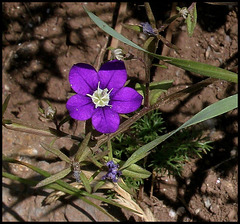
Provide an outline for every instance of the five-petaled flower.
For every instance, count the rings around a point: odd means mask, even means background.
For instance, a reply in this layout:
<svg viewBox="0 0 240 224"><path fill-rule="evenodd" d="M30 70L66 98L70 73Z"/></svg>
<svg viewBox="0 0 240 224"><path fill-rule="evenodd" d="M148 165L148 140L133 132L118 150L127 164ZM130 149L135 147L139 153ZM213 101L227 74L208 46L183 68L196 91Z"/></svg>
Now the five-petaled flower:
<svg viewBox="0 0 240 224"><path fill-rule="evenodd" d="M114 60L103 64L98 72L89 64L81 63L75 64L71 69L69 75L69 81L73 90L77 93L68 99L66 106L72 118L79 120L86 120L91 118L94 128L101 133L113 133L118 129L120 122L119 114L123 114L132 112L136 110L141 106L142 100L142 96L135 90L129 87L125 87L124 85L127 79L127 72L123 61Z"/></svg>
<svg viewBox="0 0 240 224"><path fill-rule="evenodd" d="M120 165L116 164L111 160L112 161L108 161L106 165L108 166L108 173L101 178L102 180L109 179L113 181L113 182L117 182L118 179L122 173L119 169L118 171L119 166Z"/></svg>

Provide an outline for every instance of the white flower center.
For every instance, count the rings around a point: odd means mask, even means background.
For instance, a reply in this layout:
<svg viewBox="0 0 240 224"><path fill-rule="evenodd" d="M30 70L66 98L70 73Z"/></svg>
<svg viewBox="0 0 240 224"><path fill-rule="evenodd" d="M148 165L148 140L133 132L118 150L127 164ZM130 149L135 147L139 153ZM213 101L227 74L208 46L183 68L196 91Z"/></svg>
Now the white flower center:
<svg viewBox="0 0 240 224"><path fill-rule="evenodd" d="M110 91L106 88L103 90L99 88L100 84L100 82L98 82L98 86L97 90L92 94L94 95L86 94L86 95L90 97L91 97L92 101L95 105L95 108L99 107L110 106L111 108L111 105L108 105L108 104L110 100L110 96L109 96L111 92L113 89L110 90Z"/></svg>

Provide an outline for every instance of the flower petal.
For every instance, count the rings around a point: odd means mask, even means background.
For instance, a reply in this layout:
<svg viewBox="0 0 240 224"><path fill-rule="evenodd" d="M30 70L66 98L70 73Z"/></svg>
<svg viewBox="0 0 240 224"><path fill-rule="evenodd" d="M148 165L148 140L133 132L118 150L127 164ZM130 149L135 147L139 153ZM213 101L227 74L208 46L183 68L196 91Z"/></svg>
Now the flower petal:
<svg viewBox="0 0 240 224"><path fill-rule="evenodd" d="M118 114L114 111L113 111L108 107L107 106L102 108L100 107L98 107L95 111L92 117L92 123L95 129L100 132L103 133L111 133L115 132L118 128L120 123L120 118Z"/></svg>
<svg viewBox="0 0 240 224"><path fill-rule="evenodd" d="M71 117L78 120L86 120L92 117L92 115L95 109L94 105L92 102L91 98L89 97L77 94L69 98L66 104L66 107L69 112Z"/></svg>
<svg viewBox="0 0 240 224"><path fill-rule="evenodd" d="M99 81L98 78L96 70L90 65L83 63L79 63L74 65L73 65L69 73L69 81L73 90L77 93L82 95L91 94L97 89L98 81Z"/></svg>
<svg viewBox="0 0 240 224"><path fill-rule="evenodd" d="M100 88L103 89L107 88L109 90L113 89L111 93L112 94L113 94L119 89L123 87L127 79L127 72L123 61L116 60L112 60L102 65L98 73L98 77L100 81Z"/></svg>
<svg viewBox="0 0 240 224"><path fill-rule="evenodd" d="M132 112L136 110L141 106L143 97L135 90L129 87L124 87L118 91L115 95L113 95L109 104L113 106L110 108L118 113L128 113Z"/></svg>

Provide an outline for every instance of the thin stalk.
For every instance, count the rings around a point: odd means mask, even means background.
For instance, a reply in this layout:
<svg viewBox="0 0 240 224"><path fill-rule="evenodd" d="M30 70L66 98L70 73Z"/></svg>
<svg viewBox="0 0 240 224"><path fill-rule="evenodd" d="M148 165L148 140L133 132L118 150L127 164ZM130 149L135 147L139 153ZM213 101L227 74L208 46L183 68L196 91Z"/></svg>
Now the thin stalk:
<svg viewBox="0 0 240 224"><path fill-rule="evenodd" d="M3 120L2 123L3 126L8 129L33 134L50 137L64 137L69 138L75 140L82 141L84 137L80 137L68 134L59 130L50 127L47 129L43 129L36 127L30 126L32 125L21 124L21 123L17 121L7 120Z"/></svg>
<svg viewBox="0 0 240 224"><path fill-rule="evenodd" d="M146 13L148 17L150 24L154 30L155 28L156 30L156 23L155 18L151 9L149 2L144 2L145 10L146 8Z"/></svg>
<svg viewBox="0 0 240 224"><path fill-rule="evenodd" d="M211 84L218 79L212 78L208 78L187 88L177 92L165 97L158 100L158 102L153 105L149 107L145 107L133 116L124 122L120 125L118 130L117 131L106 136L104 134L97 138L97 142L95 146L91 149L94 151L98 149L101 145L107 142L107 140L111 139L121 133L128 129L129 127L143 116L148 113L159 108L161 106L167 103L175 100L186 95L187 94L193 93Z"/></svg>

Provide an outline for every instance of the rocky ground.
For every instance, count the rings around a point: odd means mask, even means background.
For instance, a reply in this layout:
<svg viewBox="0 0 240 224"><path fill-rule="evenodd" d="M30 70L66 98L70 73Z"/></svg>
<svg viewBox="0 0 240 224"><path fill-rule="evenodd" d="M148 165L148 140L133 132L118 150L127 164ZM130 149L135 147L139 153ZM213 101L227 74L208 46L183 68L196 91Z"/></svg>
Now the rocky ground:
<svg viewBox="0 0 240 224"><path fill-rule="evenodd" d="M39 119L38 106L47 108L46 99L57 108L57 119L61 120L67 113L66 107L67 95L71 90L68 80L69 70L73 64L80 62L91 64L95 67L99 65L98 56L111 39L92 22L82 8L83 4L104 21L116 28L122 23L131 24L137 24L147 21L145 10L141 5L128 3L124 11L118 14L120 3L111 2L99 3L93 2L80 3L70 2L49 3L33 2L26 3L14 2L3 2L2 7L3 20L2 43L2 98L5 99L7 95L11 93L11 98L4 118L13 119L39 127L54 127L53 124ZM238 110L235 110L203 123L201 127L214 143L212 151L201 159L193 159L185 165L182 177L159 177L154 188L154 197L149 198L149 192L145 192L141 206L150 208L156 221L238 221L237 213L238 209L238 166L237 162L238 148L238 125L237 118ZM188 37L186 30L186 24L180 19L173 23L164 35L168 36L181 50L179 55L160 44L158 52L165 55L203 62L237 72L238 36L238 9L236 5L212 5L204 3L197 3L198 15L198 23L192 38ZM94 208L75 198L66 198L46 206L41 204L51 190L37 190L10 180L3 177L2 192L3 212L2 221L110 221L110 219ZM195 94L160 107L169 131L179 126L203 108L237 92L237 85L222 80L218 80ZM44 149L40 146L41 142L50 143L51 138L10 130L3 127L2 132L4 155L28 162L54 173L63 169L66 164L57 160L54 156L45 153ZM202 80L201 76L187 72L174 66L168 65L168 69L156 68L152 77L152 81L160 81L168 79L174 79L173 87L169 89L168 93L174 92ZM142 63L138 61L126 61L126 66L130 80L144 81L144 69ZM151 4L159 26L176 8L170 3L162 3L161 7ZM4 169L25 178L31 178L36 177L36 173L23 166L14 164L9 166L5 164ZM63 131L77 135L83 132L84 122L74 122L64 124ZM143 45L144 37L122 27L120 31L125 36L139 45ZM140 218L115 208L110 210L117 219L141 221ZM72 146L72 141L65 139L56 140L55 146L68 152ZM142 53L123 44L117 44L138 57L142 57ZM186 2L181 2L180 6L190 6Z"/></svg>

